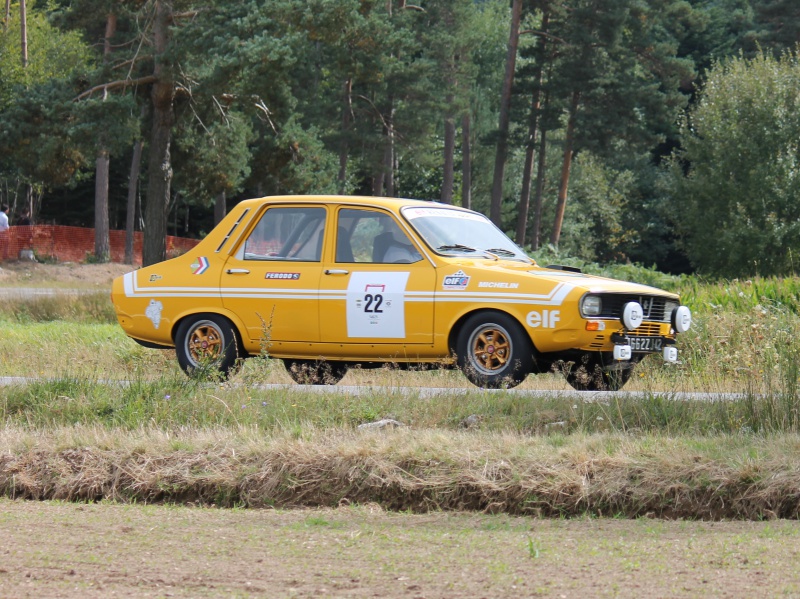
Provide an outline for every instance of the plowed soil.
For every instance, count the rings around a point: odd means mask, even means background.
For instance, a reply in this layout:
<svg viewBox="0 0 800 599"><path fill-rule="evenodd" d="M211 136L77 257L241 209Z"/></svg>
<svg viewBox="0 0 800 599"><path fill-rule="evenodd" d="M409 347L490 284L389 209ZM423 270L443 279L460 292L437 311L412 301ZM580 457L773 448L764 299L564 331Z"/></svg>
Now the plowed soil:
<svg viewBox="0 0 800 599"><path fill-rule="evenodd" d="M391 598L602 597L800 597L800 570L797 566L800 526L795 522L702 522L598 519L544 520L497 515L442 513L419 515L387 513L375 506L348 506L333 510L227 510L186 507L56 503L0 500L0 596L9 597L386 597Z"/></svg>

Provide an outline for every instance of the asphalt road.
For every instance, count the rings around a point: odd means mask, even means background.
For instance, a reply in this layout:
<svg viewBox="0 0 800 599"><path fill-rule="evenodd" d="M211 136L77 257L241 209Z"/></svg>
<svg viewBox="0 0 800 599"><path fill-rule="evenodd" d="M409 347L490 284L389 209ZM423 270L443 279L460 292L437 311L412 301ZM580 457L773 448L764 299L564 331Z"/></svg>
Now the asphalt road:
<svg viewBox="0 0 800 599"><path fill-rule="evenodd" d="M421 397L434 397L446 395L473 393L477 391L488 394L507 393L529 397L577 399L596 401L618 397L639 397L646 396L661 397L678 401L729 401L745 398L745 393L702 393L698 392L606 391L546 390L516 389L502 390L486 389L480 390L474 387L452 388L408 387L404 386L386 387L342 385L328 385L264 384L255 387L264 390L274 389L287 390L295 389L310 392L353 395L372 393L377 389L385 389L392 392L401 392L408 395L416 394ZM0 386L24 385L43 379L30 377L0 377ZM108 385L117 384L127 384L127 381L108 381Z"/></svg>
<svg viewBox="0 0 800 599"><path fill-rule="evenodd" d="M5 299L17 299L15 298L29 299L37 297L48 297L58 295L77 295L93 293L103 290L81 289L76 289L62 288L64 289L50 288L20 287L0 287L0 298Z"/></svg>

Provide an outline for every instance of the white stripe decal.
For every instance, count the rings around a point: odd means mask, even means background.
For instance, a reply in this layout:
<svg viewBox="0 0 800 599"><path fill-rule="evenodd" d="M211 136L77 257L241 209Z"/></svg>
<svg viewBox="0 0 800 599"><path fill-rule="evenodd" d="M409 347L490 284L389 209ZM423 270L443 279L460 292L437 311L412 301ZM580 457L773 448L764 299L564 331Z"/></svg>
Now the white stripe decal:
<svg viewBox="0 0 800 599"><path fill-rule="evenodd" d="M129 272L124 275L123 281L124 285L124 289L126 297L130 297L134 295L135 276L135 272Z"/></svg>
<svg viewBox="0 0 800 599"><path fill-rule="evenodd" d="M346 301L346 290L293 289L289 288L273 289L232 287L211 291L206 287L156 287L148 288L139 286L135 271L124 274L123 282L126 297L144 296L150 298L160 297L191 298L239 298L268 299L321 300ZM407 302L478 303L489 302L503 304L524 304L548 306L560 306L574 288L573 284L559 283L547 294L535 294L491 292L431 291L405 291L404 298Z"/></svg>

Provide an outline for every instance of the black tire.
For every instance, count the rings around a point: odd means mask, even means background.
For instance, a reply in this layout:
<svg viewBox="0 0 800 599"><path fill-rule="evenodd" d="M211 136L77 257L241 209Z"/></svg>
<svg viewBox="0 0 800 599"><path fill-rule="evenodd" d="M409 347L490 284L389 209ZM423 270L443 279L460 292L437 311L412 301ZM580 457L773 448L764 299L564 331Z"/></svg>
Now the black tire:
<svg viewBox="0 0 800 599"><path fill-rule="evenodd" d="M597 352L584 352L577 361L564 363L564 375L569 385L580 391L618 391L625 385L630 378L637 362L633 361L620 364L614 364L613 356L609 353Z"/></svg>
<svg viewBox="0 0 800 599"><path fill-rule="evenodd" d="M313 385L335 385L344 377L348 370L348 365L343 362L320 360L284 359L283 362L289 376L298 384Z"/></svg>
<svg viewBox="0 0 800 599"><path fill-rule="evenodd" d="M481 388L508 388L518 386L533 370L533 346L527 335L516 320L506 314L498 312L484 312L475 314L467 319L459 332L456 343L457 364L470 382Z"/></svg>
<svg viewBox="0 0 800 599"><path fill-rule="evenodd" d="M238 370L243 356L235 327L227 318L214 314L203 314L189 317L182 321L177 330L175 337L175 348L179 365L189 376L199 376L212 373L225 379Z"/></svg>

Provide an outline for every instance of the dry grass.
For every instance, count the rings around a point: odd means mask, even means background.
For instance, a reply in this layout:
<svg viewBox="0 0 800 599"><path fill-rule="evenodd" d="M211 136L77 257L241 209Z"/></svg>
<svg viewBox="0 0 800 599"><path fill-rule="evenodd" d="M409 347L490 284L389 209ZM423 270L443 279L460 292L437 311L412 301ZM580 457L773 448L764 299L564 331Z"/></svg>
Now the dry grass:
<svg viewBox="0 0 800 599"><path fill-rule="evenodd" d="M421 512L436 510L470 510L551 516L599 515L713 519L730 518L797 518L800 510L800 439L795 434L759 439L724 436L701 441L660 436L577 435L540 438L507 433L475 434L464 432L399 430L380 432L306 430L300 438L289 434L267 436L255 429L162 430L142 429L130 432L79 426L39 432L7 427L0 435L0 493L10 497L96 501L104 499L141 502L194 502L224 506L336 506L345 503L377 503L387 509Z"/></svg>
<svg viewBox="0 0 800 599"><path fill-rule="evenodd" d="M226 506L322 506L374 502L396 511L464 510L570 516L580 514L706 518L797 518L800 493L800 392L800 318L783 304L765 303L736 311L700 310L693 331L681 340L682 364L665 367L654 357L642 363L626 389L644 393L606 401L585 402L555 397L483 392L470 386L458 371L405 372L391 369L351 371L341 383L373 389L364 393L324 395L307 391L257 388L260 383L291 383L279 361L250 359L228 385L200 383L180 374L172 352L146 350L127 338L115 324L76 322L74 317L4 316L0 350L0 370L4 375L56 377L50 382L0 389L0 411L6 428L0 432L0 494L13 497L150 502L193 502ZM653 396L649 391L748 392L743 400L702 404ZM377 433L358 432L356 424L393 415L413 427ZM560 375L531 376L520 388L569 389ZM444 389L434 397L396 392L397 386ZM466 431L459 426L473 415L480 424ZM126 380L126 385L108 386L106 379ZM725 290L734 299L744 292ZM48 306L31 303L41 313Z"/></svg>

